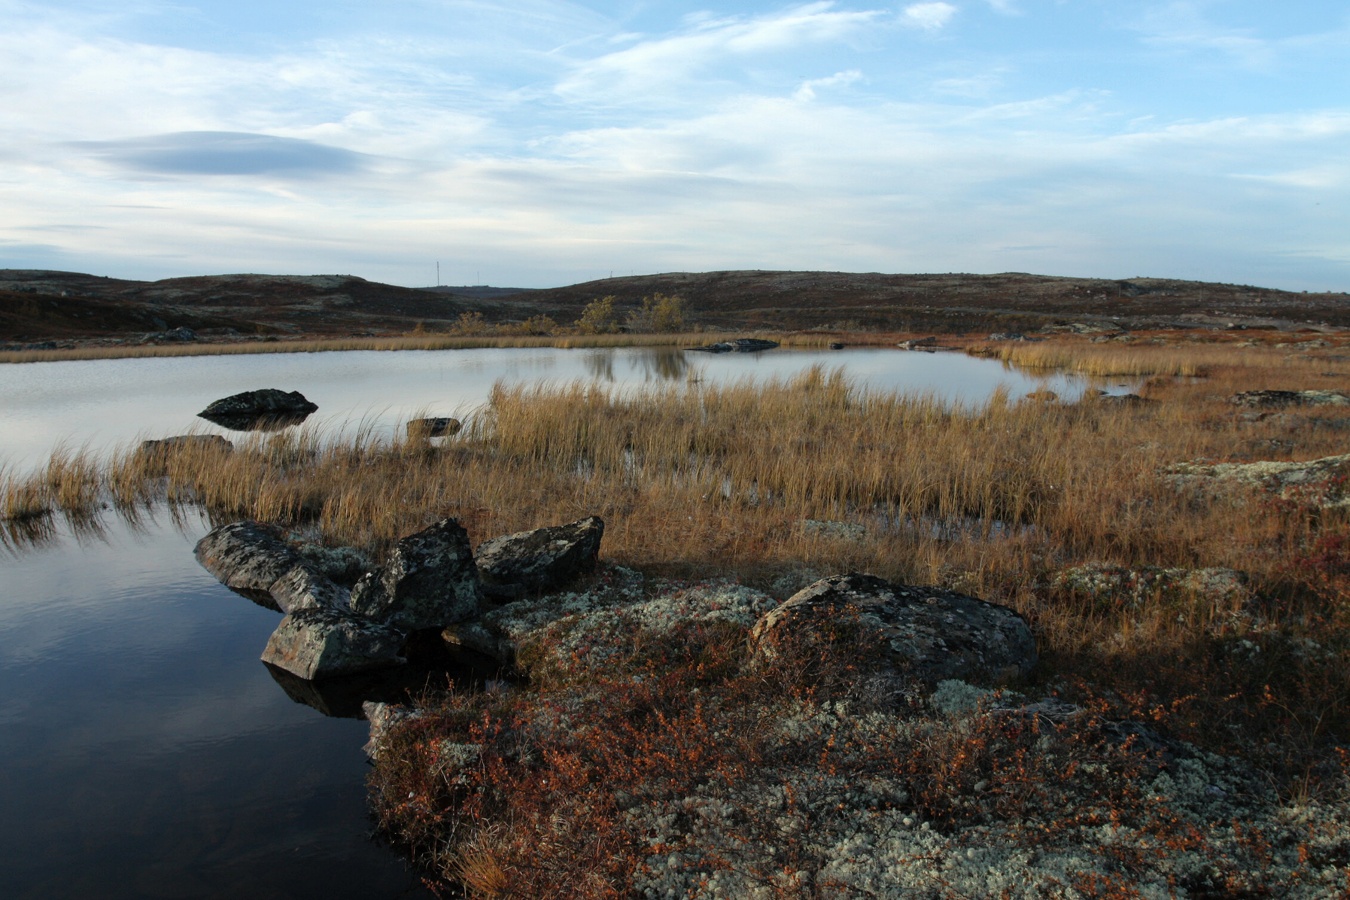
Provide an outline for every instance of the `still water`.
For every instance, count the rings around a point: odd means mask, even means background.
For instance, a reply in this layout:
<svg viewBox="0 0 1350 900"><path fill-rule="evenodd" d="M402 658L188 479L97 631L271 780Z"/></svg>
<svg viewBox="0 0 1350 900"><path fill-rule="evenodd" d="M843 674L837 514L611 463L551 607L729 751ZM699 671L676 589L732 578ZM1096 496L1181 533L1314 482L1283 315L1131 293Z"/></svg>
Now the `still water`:
<svg viewBox="0 0 1350 900"><path fill-rule="evenodd" d="M191 548L209 526L193 518L173 524L163 512L134 525L108 515L100 528L73 533L61 522L56 538L25 549L0 547L0 897L383 898L429 896L396 854L371 842L364 792L366 724L355 715L361 698L312 695L277 680L258 658L279 616L228 591L196 564ZM58 442L95 449L184 432L226 433L195 417L212 399L264 386L300 391L319 405L318 426L338 430L364 424L388 433L414 414L463 416L485 402L493 382L586 380L626 389L647 384L720 382L790 376L812 365L840 366L863 386L936 392L955 401L980 402L1001 384L1015 397L1043 387L1073 397L1083 386L1064 378L1036 379L963 355L871 350L706 356L675 351L494 350L366 352L41 363L0 367L0 460L21 470L37 466Z"/></svg>
<svg viewBox="0 0 1350 900"><path fill-rule="evenodd" d="M788 378L814 365L840 367L861 385L884 390L932 391L956 401L979 403L999 385L1006 385L1014 398L1042 387L1068 397L1082 392L1082 382L1065 376L1038 377L959 353L930 353L880 349L833 351L776 350L754 354L701 354L669 348L578 349L518 348L438 351L373 351L52 362L0 366L0 462L23 472L43 462L57 444L101 450L147 437L165 437L192 429L206 433L230 433L195 416L214 400L240 392L263 388L300 391L320 408L308 421L331 433L366 425L386 434L415 414L461 417L485 403L494 382L584 381L628 389L649 385L725 383L746 379Z"/></svg>

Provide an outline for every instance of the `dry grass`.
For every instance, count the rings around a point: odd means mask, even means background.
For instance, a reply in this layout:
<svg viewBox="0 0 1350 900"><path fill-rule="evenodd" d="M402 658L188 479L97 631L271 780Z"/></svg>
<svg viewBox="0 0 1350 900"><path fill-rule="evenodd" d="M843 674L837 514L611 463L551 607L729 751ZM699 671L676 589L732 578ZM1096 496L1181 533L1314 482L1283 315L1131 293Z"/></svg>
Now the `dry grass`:
<svg viewBox="0 0 1350 900"><path fill-rule="evenodd" d="M1147 376L1206 377L1214 370L1230 366L1239 357L1244 368L1284 367L1292 354L1270 343L1252 347L1238 347L1225 343L1198 343L1173 337L1161 343L1088 343L1080 339L1062 339L1036 343L1009 342L994 344L973 344L969 351L977 355L993 357L1025 369L1067 371L1094 377L1142 377Z"/></svg>

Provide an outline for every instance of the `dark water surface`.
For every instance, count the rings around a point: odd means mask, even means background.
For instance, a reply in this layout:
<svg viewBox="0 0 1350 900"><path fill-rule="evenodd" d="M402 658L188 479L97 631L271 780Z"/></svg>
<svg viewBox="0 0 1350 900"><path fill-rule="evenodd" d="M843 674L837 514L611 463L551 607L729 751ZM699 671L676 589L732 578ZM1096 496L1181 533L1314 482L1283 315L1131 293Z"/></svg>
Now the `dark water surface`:
<svg viewBox="0 0 1350 900"><path fill-rule="evenodd" d="M17 556L0 551L0 897L6 898L358 898L430 897L397 854L372 842L364 797L366 722L326 716L290 698L258 658L280 616L228 591L196 563L191 548L208 526L194 522L182 533L161 516L137 529L108 516L102 538L65 537Z"/></svg>

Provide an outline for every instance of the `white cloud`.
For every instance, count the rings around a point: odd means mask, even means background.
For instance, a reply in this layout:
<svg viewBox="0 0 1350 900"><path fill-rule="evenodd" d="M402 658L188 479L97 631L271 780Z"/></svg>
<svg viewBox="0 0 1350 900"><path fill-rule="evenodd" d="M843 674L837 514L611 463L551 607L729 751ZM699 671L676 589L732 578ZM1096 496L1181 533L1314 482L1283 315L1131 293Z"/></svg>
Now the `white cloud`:
<svg viewBox="0 0 1350 900"><path fill-rule="evenodd" d="M808 80L802 83L794 93L794 98L804 102L814 100L818 89L825 89L845 87L862 79L862 73L855 69L836 73L828 77Z"/></svg>
<svg viewBox="0 0 1350 900"><path fill-rule="evenodd" d="M945 2L921 2L905 7L902 13L902 21L911 26L933 31L945 27L957 12L957 7Z"/></svg>
<svg viewBox="0 0 1350 900"><path fill-rule="evenodd" d="M625 49L580 62L573 73L556 85L559 93L572 99L600 95L616 98L615 92L640 94L655 87L664 87L700 69L723 61L841 40L858 33L881 16L879 11L837 11L831 2L817 2L754 18L696 18L682 33L645 40Z"/></svg>

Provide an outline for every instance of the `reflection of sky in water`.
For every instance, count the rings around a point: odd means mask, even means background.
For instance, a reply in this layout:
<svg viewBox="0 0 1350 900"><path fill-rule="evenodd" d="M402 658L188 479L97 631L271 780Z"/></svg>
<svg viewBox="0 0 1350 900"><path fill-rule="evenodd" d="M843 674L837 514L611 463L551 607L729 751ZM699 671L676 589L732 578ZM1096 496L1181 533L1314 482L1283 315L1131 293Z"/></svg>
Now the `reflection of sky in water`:
<svg viewBox="0 0 1350 900"><path fill-rule="evenodd" d="M886 390L933 391L954 400L978 402L1005 383L1015 397L1042 386L1070 396L1082 389L1063 375L1041 380L1003 367L1000 363L953 353L910 352L885 349L851 349L843 352L776 350L760 354L697 354L662 348L589 349L515 348L437 351L349 352L55 362L0 366L0 462L26 469L40 463L57 443L100 449L146 437L162 437L189 431L230 434L195 416L212 401L239 392L267 387L299 391L320 407L308 423L331 430L367 423L383 434L415 414L462 416L485 402L494 381L564 383L578 379L630 386L698 381L708 383L790 376L812 365L840 367L860 384Z"/></svg>
<svg viewBox="0 0 1350 900"><path fill-rule="evenodd" d="M0 555L0 686L0 880L8 897L425 896L395 856L369 842L364 797L364 722L329 719L289 699L257 658L280 617L228 591L196 564L191 547L207 526L193 522L191 535L151 520L139 535L110 517L103 540L63 540L22 553Z"/></svg>

